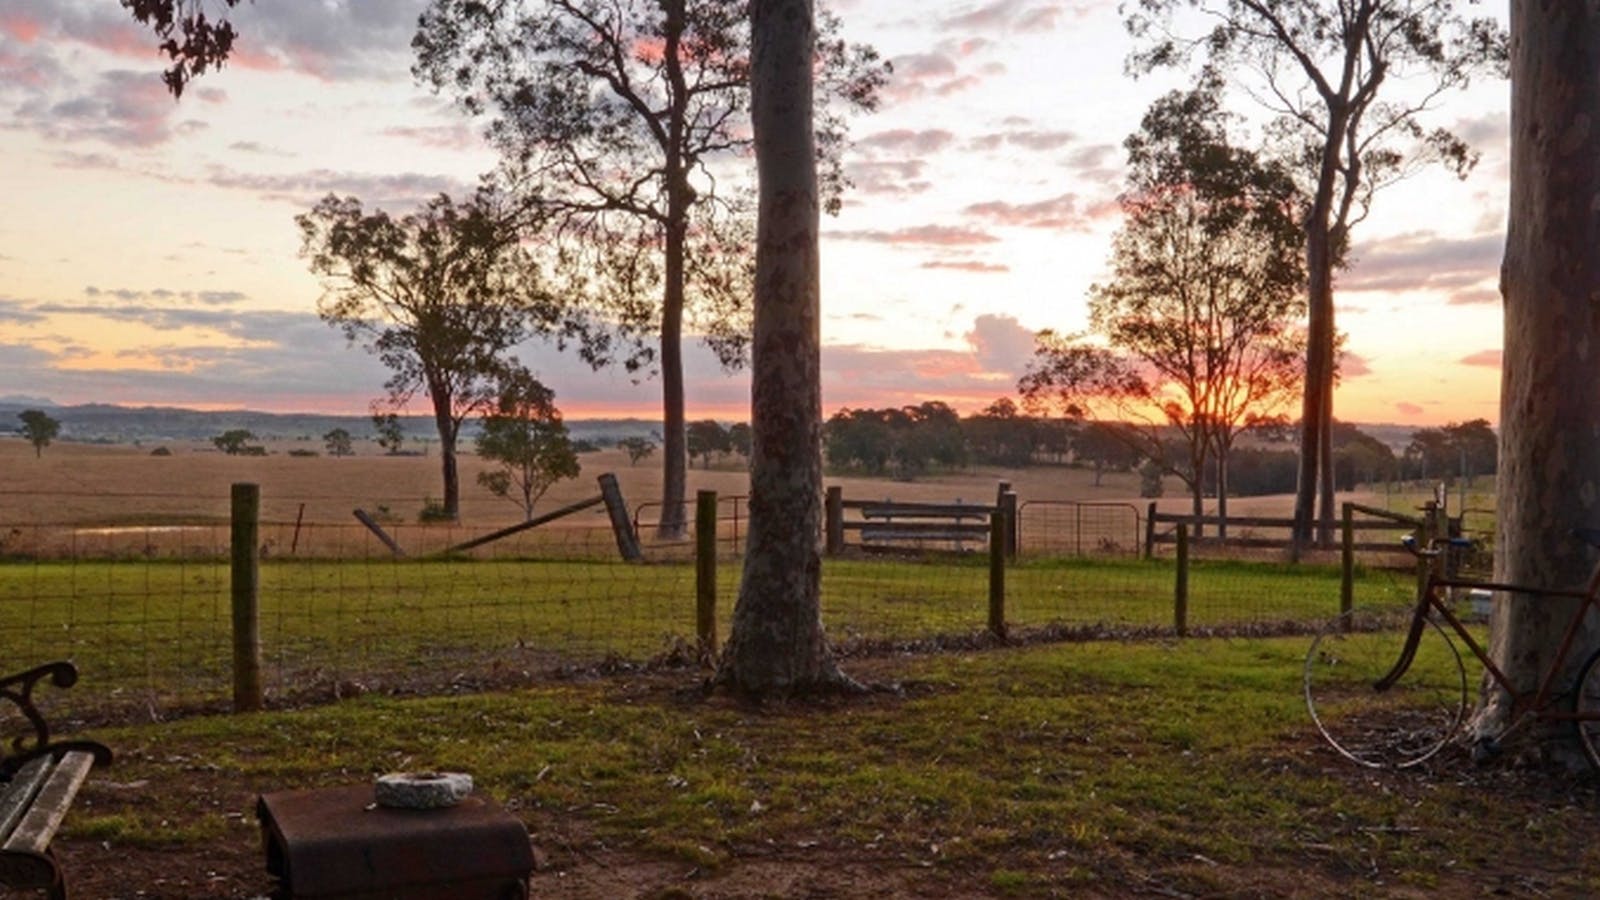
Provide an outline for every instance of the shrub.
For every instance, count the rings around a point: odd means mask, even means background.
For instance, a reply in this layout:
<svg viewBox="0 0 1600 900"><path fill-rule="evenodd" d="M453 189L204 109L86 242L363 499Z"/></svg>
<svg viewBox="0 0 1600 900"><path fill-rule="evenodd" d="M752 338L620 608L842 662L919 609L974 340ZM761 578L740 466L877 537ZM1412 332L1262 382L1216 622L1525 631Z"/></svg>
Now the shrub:
<svg viewBox="0 0 1600 900"><path fill-rule="evenodd" d="M158 446L150 452L150 455L156 457L169 457L173 455L171 450L167 447L163 446Z"/></svg>
<svg viewBox="0 0 1600 900"><path fill-rule="evenodd" d="M442 502L429 497L424 499L424 504L418 514L418 522L425 523L449 522L454 521L454 517L448 514Z"/></svg>

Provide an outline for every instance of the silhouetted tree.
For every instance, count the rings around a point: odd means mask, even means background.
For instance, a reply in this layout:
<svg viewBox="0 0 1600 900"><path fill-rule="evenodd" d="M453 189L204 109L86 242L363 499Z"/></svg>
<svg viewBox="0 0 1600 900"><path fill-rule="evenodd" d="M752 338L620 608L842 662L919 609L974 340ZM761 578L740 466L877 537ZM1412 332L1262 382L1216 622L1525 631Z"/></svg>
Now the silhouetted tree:
<svg viewBox="0 0 1600 900"><path fill-rule="evenodd" d="M42 457L42 450L46 447L59 435L61 428L60 422L43 411L36 409L27 409L18 414L21 424L21 435L32 444L36 452L36 458Z"/></svg>
<svg viewBox="0 0 1600 900"><path fill-rule="evenodd" d="M422 16L414 43L417 75L437 89L450 90L468 114L489 116L488 136L503 150L506 172L558 218L550 233L564 294L584 299L637 336L656 335L663 399L663 484L661 533L674 537L684 530L687 453L681 342L685 324L703 332L726 365L741 361L749 329L751 200L744 181L724 161L750 152L751 138L744 126L749 99L750 36L746 0L540 0L488 3L473 0L435 0ZM823 39L815 46L824 101L867 111L875 107L886 70L872 50L833 39L831 20L824 20ZM815 145L824 166L826 203L835 208L844 183L839 156L845 133L840 115L824 113Z"/></svg>
<svg viewBox="0 0 1600 900"><path fill-rule="evenodd" d="M1195 517L1203 514L1204 479L1214 459L1220 515L1226 519L1227 458L1238 436L1289 403L1300 385L1303 335L1296 326L1303 309L1301 235L1295 220L1298 195L1285 170L1229 143L1218 79L1208 78L1192 91L1170 93L1153 104L1130 139L1128 189L1120 199L1125 222L1114 239L1110 281L1090 288L1091 326L1101 342L1041 332L1034 361L1018 386L1027 400L1098 420L1128 423L1111 434L1135 439L1140 453L1189 485ZM1174 433L1181 457L1167 451Z"/></svg>
<svg viewBox="0 0 1600 900"><path fill-rule="evenodd" d="M1317 496L1321 496L1319 541L1329 540L1334 516L1331 426L1338 349L1331 273L1344 262L1352 228L1366 217L1376 192L1428 164L1442 163L1464 178L1478 157L1462 139L1445 128L1426 129L1422 120L1440 97L1503 64L1506 36L1492 20L1463 18L1450 0L1130 0L1123 7L1129 32L1144 45L1129 59L1134 72L1188 64L1197 52L1204 57L1206 72L1227 72L1270 116L1274 156L1292 166L1310 203L1302 218L1308 289L1309 330L1303 391L1300 470L1295 511L1297 539L1310 540ZM1189 37L1173 32L1175 12L1195 10L1206 31Z"/></svg>
<svg viewBox="0 0 1600 900"><path fill-rule="evenodd" d="M690 423L687 427L687 452L691 458L698 456L702 459L703 467L709 469L712 453L722 454L732 451L732 445L727 432L719 423L713 420L702 420Z"/></svg>
<svg viewBox="0 0 1600 900"><path fill-rule="evenodd" d="M327 452L336 458L353 454L353 441L350 432L343 428L336 428L326 433L323 438Z"/></svg>
<svg viewBox="0 0 1600 900"><path fill-rule="evenodd" d="M457 438L463 421L492 407L503 379L518 366L507 354L517 344L535 335L572 336L580 331L561 300L545 292L533 257L521 244L517 211L491 190L481 190L462 204L440 194L415 212L396 218L381 210L364 210L359 199L327 196L309 212L296 217L311 270L321 277L324 292L318 303L319 316L354 343L360 342L391 370L385 402L393 409L403 408L420 390L429 397L440 442L444 497L439 516L452 519L459 515L460 494L456 455Z"/></svg>

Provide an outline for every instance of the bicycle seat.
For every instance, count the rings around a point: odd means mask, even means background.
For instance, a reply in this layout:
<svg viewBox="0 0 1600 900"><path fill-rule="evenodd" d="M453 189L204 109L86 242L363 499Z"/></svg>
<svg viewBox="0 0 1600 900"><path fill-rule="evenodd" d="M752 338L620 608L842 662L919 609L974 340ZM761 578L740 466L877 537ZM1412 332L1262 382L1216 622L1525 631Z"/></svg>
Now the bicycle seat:
<svg viewBox="0 0 1600 900"><path fill-rule="evenodd" d="M1600 528L1578 527L1571 530L1572 536L1587 543L1596 548L1600 548Z"/></svg>

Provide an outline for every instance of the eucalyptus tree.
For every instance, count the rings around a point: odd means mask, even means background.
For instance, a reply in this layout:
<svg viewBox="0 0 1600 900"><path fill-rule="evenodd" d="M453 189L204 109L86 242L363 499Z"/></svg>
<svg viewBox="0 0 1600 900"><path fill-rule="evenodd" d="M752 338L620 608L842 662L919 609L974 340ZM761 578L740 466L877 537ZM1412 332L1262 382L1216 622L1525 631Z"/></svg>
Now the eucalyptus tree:
<svg viewBox="0 0 1600 900"><path fill-rule="evenodd" d="M636 341L629 370L657 367L662 388L664 468L661 531L674 536L684 528L687 451L682 345L685 328L701 332L726 366L739 366L747 349L752 269L752 199L748 185L750 38L746 0L435 0L418 23L415 74L438 90L451 92L467 114L488 118L487 133L503 154L502 170L555 216L546 234L563 291L602 311ZM816 126L826 206L836 210L844 184L839 151L845 139L844 111L874 109L887 69L870 48L848 45L834 35L833 19L824 19L822 38L815 47L827 109Z"/></svg>
<svg viewBox="0 0 1600 900"><path fill-rule="evenodd" d="M561 480L578 477L581 470L577 455L561 415L554 402L554 393L529 373L522 370L514 372L502 382L494 407L482 418L482 430L475 442L478 456L495 464L495 468L479 473L476 481L492 493L518 504L527 520L532 520L535 505L552 486Z"/></svg>
<svg viewBox="0 0 1600 900"><path fill-rule="evenodd" d="M821 623L822 433L820 370L819 191L813 120L813 67L816 21L813 0L751 0L751 88L759 193L752 359L752 439L748 544L730 635L721 655L715 682L734 692L755 697L848 689L857 686L837 666Z"/></svg>
<svg viewBox="0 0 1600 900"><path fill-rule="evenodd" d="M1201 516L1208 470L1215 463L1220 515L1226 516L1228 454L1241 433L1276 415L1299 389L1304 337L1297 324L1304 311L1302 241L1295 217L1301 201L1293 181L1283 168L1231 143L1219 97L1220 81L1208 72L1196 89L1166 95L1154 103L1126 144L1129 152L1128 185L1120 200L1125 222L1113 240L1110 280L1090 287L1091 337L1040 333L1034 359L1018 387L1032 407L1053 405L1079 417L1122 424L1108 432L1131 442L1140 453L1188 484L1196 517Z"/></svg>
<svg viewBox="0 0 1600 900"><path fill-rule="evenodd" d="M1594 3L1512 1L1510 212L1502 277L1504 329L1495 559L1496 580L1564 589L1585 583L1594 551L1569 537L1573 526L1600 524L1600 393L1594 389L1594 347L1600 344L1600 258L1593 250L1600 242L1596 200L1600 195L1600 133L1586 124L1600 121L1600 10ZM1562 629L1573 613L1573 599L1502 596L1492 605L1490 654L1518 688L1531 691L1561 645ZM1477 720L1478 734L1495 734L1511 712L1511 699L1492 684L1486 687ZM1600 646L1600 624L1589 617L1561 676L1569 680L1590 649ZM1540 734L1559 755L1565 733L1558 734Z"/></svg>
<svg viewBox="0 0 1600 900"><path fill-rule="evenodd" d="M1478 156L1462 138L1444 127L1429 128L1423 123L1442 96L1467 86L1478 75L1501 70L1505 56L1505 34L1493 20L1462 16L1457 7L1479 5L1473 0L1125 0L1127 29L1143 44L1129 60L1133 72L1187 65L1198 53L1213 70L1230 72L1241 90L1272 117L1270 136L1274 154L1291 163L1309 201L1304 218L1309 326L1295 513L1297 540L1308 542L1317 519L1319 541L1329 539L1334 511L1331 433L1333 393L1338 353L1333 298L1333 271L1343 264L1353 228L1369 214L1376 192L1430 164L1442 164L1462 178L1474 167ZM1175 13L1196 10L1209 29L1190 36L1174 31Z"/></svg>
<svg viewBox="0 0 1600 900"><path fill-rule="evenodd" d="M460 491L455 447L464 420L491 408L506 377L519 367L509 351L534 336L573 337L583 330L562 301L544 289L537 262L521 242L522 213L493 190L483 189L460 203L443 194L398 219L382 209L365 209L358 198L329 195L296 219L302 238L302 253L325 289L317 308L322 320L341 331L351 343L361 343L391 370L383 403L392 411L405 407L419 391L428 397L440 440L444 516L458 518Z"/></svg>

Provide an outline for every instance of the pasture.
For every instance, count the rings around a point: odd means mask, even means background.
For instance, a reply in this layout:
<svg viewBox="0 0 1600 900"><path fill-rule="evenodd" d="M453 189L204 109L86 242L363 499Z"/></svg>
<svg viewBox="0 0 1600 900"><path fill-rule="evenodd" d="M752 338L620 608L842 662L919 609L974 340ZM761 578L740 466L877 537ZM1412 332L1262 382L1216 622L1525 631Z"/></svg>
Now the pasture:
<svg viewBox="0 0 1600 900"><path fill-rule="evenodd" d="M415 512L438 491L436 458L229 457L194 446L155 458L145 448L54 445L38 460L19 442L0 442L0 543L0 657L27 662L70 655L85 673L78 687L43 698L47 711L118 750L117 766L92 777L57 846L83 897L256 897L268 891L251 804L258 791L348 783L396 769L464 769L527 824L540 854L533 893L571 897L1313 895L1575 894L1596 890L1592 784L1558 797L1513 771L1479 772L1454 751L1419 772L1379 775L1358 771L1322 746L1301 704L1298 678L1306 631L1338 608L1338 570L1327 566L1197 560L1189 569L1187 640L1175 639L1172 561L1026 554L1005 568L1008 644L985 634L989 566L985 554L830 558L824 566L824 620L849 672L882 688L865 697L752 708L700 693L692 566L684 553L656 544L647 565L622 564L597 512L457 558L394 559L349 517L354 506L381 513L404 547L434 548L517 521L518 510L476 486L477 459L463 456L463 523L415 525ZM262 635L270 712L225 716L230 648L227 549L228 485L251 480L263 486ZM908 482L829 477L853 498L985 503L1005 479L1027 500L1096 501L1143 510L1134 476L1046 467L943 474ZM722 493L716 618L724 637L738 583L740 470L692 469L689 487ZM592 496L594 474L614 471L642 523L652 522L660 470L612 451L583 455L584 477L553 489L542 510ZM1409 574L1359 568L1357 602L1402 603L1411 589ZM1282 514L1284 497L1231 503L1239 514ZM1556 863L1506 864L1499 853ZM1168 495L1162 509L1184 510L1187 499ZM29 552L64 539L64 553Z"/></svg>
<svg viewBox="0 0 1600 900"><path fill-rule="evenodd" d="M1592 780L1559 784L1509 768L1478 769L1454 749L1421 770L1378 774L1355 768L1318 742L1296 690L1304 638L1185 641L1100 642L884 658L847 664L853 675L894 688L856 699L749 707L699 693L691 672L636 673L461 696L405 699L373 695L310 709L95 729L120 755L115 767L90 780L58 846L84 897L247 898L267 891L251 804L259 791L350 783L395 769L464 769L527 824L539 853L533 895L585 898L1225 896L1386 897L1587 896L1599 891L1600 851L1594 823L1600 797Z"/></svg>

